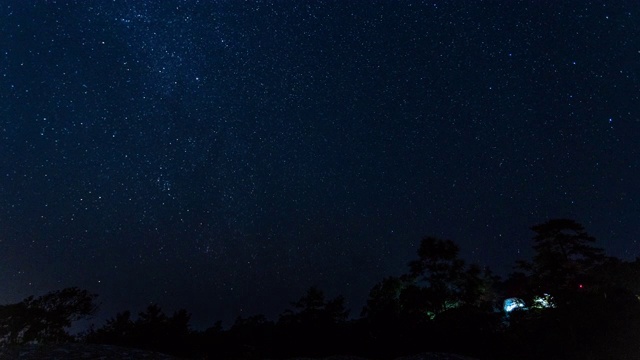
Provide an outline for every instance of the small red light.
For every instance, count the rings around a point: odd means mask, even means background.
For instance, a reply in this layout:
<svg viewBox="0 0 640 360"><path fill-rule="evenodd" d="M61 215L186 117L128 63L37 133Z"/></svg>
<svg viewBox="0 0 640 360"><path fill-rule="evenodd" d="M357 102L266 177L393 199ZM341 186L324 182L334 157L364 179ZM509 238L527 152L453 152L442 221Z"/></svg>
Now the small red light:
<svg viewBox="0 0 640 360"><path fill-rule="evenodd" d="M582 289L583 287L583 285L581 284L579 284L579 288Z"/></svg>

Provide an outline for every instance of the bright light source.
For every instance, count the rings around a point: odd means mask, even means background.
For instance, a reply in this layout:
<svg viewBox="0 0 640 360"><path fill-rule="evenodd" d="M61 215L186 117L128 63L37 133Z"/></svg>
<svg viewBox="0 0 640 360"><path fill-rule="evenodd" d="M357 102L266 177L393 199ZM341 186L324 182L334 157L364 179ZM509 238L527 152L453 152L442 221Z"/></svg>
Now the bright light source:
<svg viewBox="0 0 640 360"><path fill-rule="evenodd" d="M523 300L518 298L509 298L504 300L503 307L504 311L508 313L517 309L525 309L525 304Z"/></svg>
<svg viewBox="0 0 640 360"><path fill-rule="evenodd" d="M535 296L533 300L533 307L536 308L540 309L547 308L554 308L555 304L551 295L546 293L541 296Z"/></svg>

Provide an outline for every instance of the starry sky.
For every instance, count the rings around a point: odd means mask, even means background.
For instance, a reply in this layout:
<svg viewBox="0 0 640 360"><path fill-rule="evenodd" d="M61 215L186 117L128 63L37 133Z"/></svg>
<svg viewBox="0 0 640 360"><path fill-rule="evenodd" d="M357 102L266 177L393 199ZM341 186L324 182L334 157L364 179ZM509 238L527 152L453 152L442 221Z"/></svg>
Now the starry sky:
<svg viewBox="0 0 640 360"><path fill-rule="evenodd" d="M462 256L506 276L515 260L531 256L531 226L559 216L580 221L609 254L630 260L640 255L640 3L636 1L306 1L0 0L0 303L16 302L27 296L75 285L98 293L105 317L129 308L135 313L154 301L168 311L183 307L192 312L196 328L262 312L272 319L314 284L331 296L345 294L353 315L358 315L370 288L385 276L403 273L425 235L454 239L460 246Z"/></svg>

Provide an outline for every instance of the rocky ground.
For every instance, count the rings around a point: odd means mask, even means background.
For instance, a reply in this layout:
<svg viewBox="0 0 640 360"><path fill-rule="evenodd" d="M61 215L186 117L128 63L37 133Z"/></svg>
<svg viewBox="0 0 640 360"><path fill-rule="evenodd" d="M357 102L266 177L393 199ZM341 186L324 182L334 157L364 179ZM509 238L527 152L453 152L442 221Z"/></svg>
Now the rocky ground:
<svg viewBox="0 0 640 360"><path fill-rule="evenodd" d="M0 350L0 360L79 360L83 359L110 360L129 360L146 359L169 360L180 360L178 358L156 352L106 345L100 345L76 343L70 344L40 345L26 345L10 349ZM395 360L475 360L475 359L452 354L436 353L424 353L422 354L399 358ZM320 360L366 360L368 359L350 356L332 356ZM319 360L308 358L296 358L291 360Z"/></svg>
<svg viewBox="0 0 640 360"><path fill-rule="evenodd" d="M142 350L119 347L118 346L73 343L69 344L41 345L26 345L15 348L0 350L0 360L77 360L84 359L117 360L151 359L166 360L174 360L179 359L174 357L160 353Z"/></svg>
<svg viewBox="0 0 640 360"><path fill-rule="evenodd" d="M476 359L453 354L439 353L423 353L411 356L401 357L394 360L478 360ZM321 359L303 358L288 359L291 360L368 360L368 359L359 357L351 356L333 356Z"/></svg>

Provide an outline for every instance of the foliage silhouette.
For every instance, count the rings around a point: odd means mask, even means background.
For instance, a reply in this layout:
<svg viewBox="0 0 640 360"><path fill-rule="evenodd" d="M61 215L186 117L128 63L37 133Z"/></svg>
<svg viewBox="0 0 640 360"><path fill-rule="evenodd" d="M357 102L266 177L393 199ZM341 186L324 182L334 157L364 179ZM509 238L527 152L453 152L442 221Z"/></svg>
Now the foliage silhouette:
<svg viewBox="0 0 640 360"><path fill-rule="evenodd" d="M285 311L281 316L279 322L286 324L303 324L307 326L320 326L330 324L335 324L343 322L348 318L349 311L345 309L344 302L344 297L339 296L331 300L325 300L325 294L315 286L308 289L307 293L297 301L291 304L293 308Z"/></svg>
<svg viewBox="0 0 640 360"><path fill-rule="evenodd" d="M90 342L103 343L121 346L133 346L137 345L134 340L134 328L135 324L131 318L131 312L128 310L117 314L112 318L108 320L104 326L96 331L92 329L86 336L86 340Z"/></svg>
<svg viewBox="0 0 640 360"><path fill-rule="evenodd" d="M171 317L167 316L157 304L150 304L144 311L139 313L137 321L132 321L130 311L119 313L113 318L108 320L105 326L97 330L91 330L86 337L86 341L93 343L118 345L123 346L130 346L148 350L163 352L169 354L182 356L191 354L187 346L191 340L191 332L189 327L190 315L185 309L177 310Z"/></svg>
<svg viewBox="0 0 640 360"><path fill-rule="evenodd" d="M349 312L345 307L344 297L340 296L330 300L326 299L323 291L314 286L307 290L306 294L296 301L291 303L292 309L288 309L280 315L277 325L278 337L292 344L290 348L277 355L284 357L293 356L298 353L307 356L322 356L331 354L343 346L343 334ZM281 349L286 349L283 343Z"/></svg>
<svg viewBox="0 0 640 360"><path fill-rule="evenodd" d="M502 282L487 269L474 264L468 265L459 257L459 247L452 241L429 237L424 238L406 274L385 278L373 287L358 319L349 319L343 296L328 299L318 287L311 287L273 322L262 315L239 317L226 331L219 322L205 331L191 331L189 323L192 316L184 309L167 316L158 305L151 304L134 319L129 311L118 313L102 327L88 332L84 340L88 342L142 348L189 358L244 359L281 359L297 357L318 357L342 354L386 360L427 351L452 352L487 359L611 359L636 358L640 351L637 340L640 336L640 259L628 262L605 256L580 224L570 219L555 219L533 227L534 256L530 262L518 261L518 271ZM33 340L49 342L72 340L65 330L71 322L95 312L94 296L76 287L0 307L0 338L7 344L16 344ZM550 292L559 305L554 308L535 308L506 315L501 310L502 301L508 297L521 297L530 302L533 295Z"/></svg>
<svg viewBox="0 0 640 360"><path fill-rule="evenodd" d="M95 300L97 296L79 288L73 287L48 293L36 298L31 296L16 304L0 306L0 337L6 343L11 345L36 341L41 342L58 342L69 341L74 338L66 332L73 322L88 317L97 311Z"/></svg>
<svg viewBox="0 0 640 360"><path fill-rule="evenodd" d="M362 311L361 316L371 319L378 319L382 321L394 319L400 317L403 309L400 299L402 293L407 287L407 281L397 277L387 277L373 287L370 292L367 302Z"/></svg>
<svg viewBox="0 0 640 360"><path fill-rule="evenodd" d="M532 262L520 261L517 266L530 276L530 283L531 289L539 294L546 293L553 294L561 306L568 301L572 294L584 288L593 286L593 271L604 263L606 259L603 250L592 245L596 240L587 233L582 225L570 219L553 219L541 224L537 225L530 228L535 232L533 248L535 252Z"/></svg>
<svg viewBox="0 0 640 360"><path fill-rule="evenodd" d="M413 311L421 312L432 318L445 311L464 305L481 306L493 300L490 291L491 283L496 279L487 268L484 272L478 265L465 265L464 261L458 257L459 248L452 240L444 240L432 237L426 237L422 241L418 250L418 260L410 261L409 266L410 270L409 277L413 279L418 288L407 288L411 293L412 305L418 308Z"/></svg>

